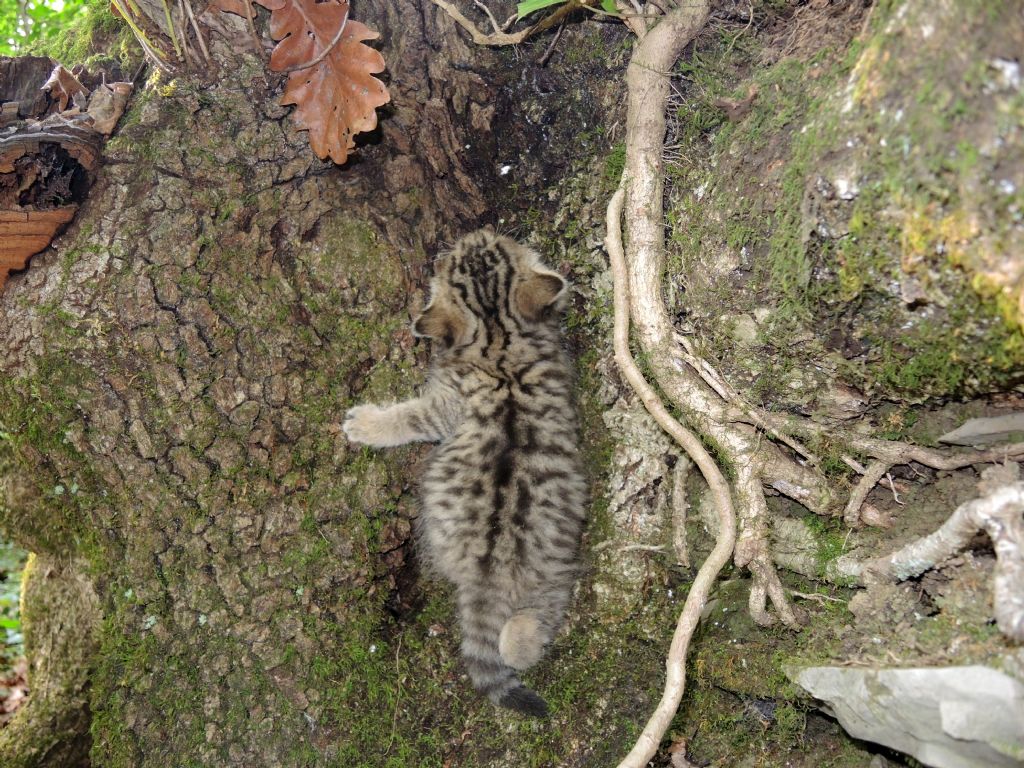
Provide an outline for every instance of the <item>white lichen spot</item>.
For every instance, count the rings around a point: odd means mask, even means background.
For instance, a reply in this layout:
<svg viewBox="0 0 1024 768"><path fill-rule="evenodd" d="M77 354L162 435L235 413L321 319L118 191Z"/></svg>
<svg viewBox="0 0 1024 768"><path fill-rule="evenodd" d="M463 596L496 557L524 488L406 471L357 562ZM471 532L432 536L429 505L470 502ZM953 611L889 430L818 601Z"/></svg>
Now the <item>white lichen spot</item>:
<svg viewBox="0 0 1024 768"><path fill-rule="evenodd" d="M705 182L700 185L694 189L694 195L698 201L701 201L706 193L707 189L707 183Z"/></svg>
<svg viewBox="0 0 1024 768"><path fill-rule="evenodd" d="M1003 88L1007 88L1017 90L1021 90L1021 77L1020 64L1016 61L1000 58L996 58L990 61L990 66L997 71L999 80L998 85Z"/></svg>
<svg viewBox="0 0 1024 768"><path fill-rule="evenodd" d="M840 177L835 179L834 185L838 197L843 200L853 200L859 193L859 185L853 180Z"/></svg>
<svg viewBox="0 0 1024 768"><path fill-rule="evenodd" d="M512 165L507 164L502 166L499 170L499 175L504 176L508 174L512 170Z"/></svg>
<svg viewBox="0 0 1024 768"><path fill-rule="evenodd" d="M998 182L998 187L1001 193L1005 195L1011 195L1015 193L1016 189L1014 182L1009 179L1003 179Z"/></svg>
<svg viewBox="0 0 1024 768"><path fill-rule="evenodd" d="M198 622L201 626L205 626L208 621L208 616L205 614L199 614L198 618Z"/></svg>
<svg viewBox="0 0 1024 768"><path fill-rule="evenodd" d="M152 629L156 625L157 621L157 617L153 615L149 615L144 618L143 623L143 629L148 630Z"/></svg>
<svg viewBox="0 0 1024 768"><path fill-rule="evenodd" d="M934 25L927 23L921 26L921 32L923 39L929 39L933 35L935 30Z"/></svg>

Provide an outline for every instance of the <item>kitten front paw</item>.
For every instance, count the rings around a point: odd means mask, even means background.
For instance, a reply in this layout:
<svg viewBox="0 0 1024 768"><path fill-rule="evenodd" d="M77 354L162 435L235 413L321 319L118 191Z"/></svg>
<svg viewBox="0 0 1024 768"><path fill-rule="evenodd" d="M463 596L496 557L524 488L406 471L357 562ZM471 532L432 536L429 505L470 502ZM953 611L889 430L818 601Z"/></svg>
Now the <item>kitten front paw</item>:
<svg viewBox="0 0 1024 768"><path fill-rule="evenodd" d="M388 439L387 421L384 409L372 404L356 406L348 410L342 425L342 429L350 442L378 447L385 447L391 443Z"/></svg>

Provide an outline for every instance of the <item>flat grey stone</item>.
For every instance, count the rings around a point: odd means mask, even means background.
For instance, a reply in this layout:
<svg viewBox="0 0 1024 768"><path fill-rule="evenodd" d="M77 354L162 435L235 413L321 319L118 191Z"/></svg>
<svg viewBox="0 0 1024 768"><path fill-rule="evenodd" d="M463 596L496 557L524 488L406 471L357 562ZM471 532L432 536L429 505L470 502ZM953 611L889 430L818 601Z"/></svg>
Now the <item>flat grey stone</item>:
<svg viewBox="0 0 1024 768"><path fill-rule="evenodd" d="M940 437L939 441L947 444L964 445L973 445L1024 440L1024 412L1017 412L995 417L972 418L956 429Z"/></svg>
<svg viewBox="0 0 1024 768"><path fill-rule="evenodd" d="M789 671L791 678L816 698L826 703L844 729L854 737L878 743L908 754L926 765L938 768L1019 768L1024 765L1024 684L993 668L976 665L959 667L892 669L814 667Z"/></svg>

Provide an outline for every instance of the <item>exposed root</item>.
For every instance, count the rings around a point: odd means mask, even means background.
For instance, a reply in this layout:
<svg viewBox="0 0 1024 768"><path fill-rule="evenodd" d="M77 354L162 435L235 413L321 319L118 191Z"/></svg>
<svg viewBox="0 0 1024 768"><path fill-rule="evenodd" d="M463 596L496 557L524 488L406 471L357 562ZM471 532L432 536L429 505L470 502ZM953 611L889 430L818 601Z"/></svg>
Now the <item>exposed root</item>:
<svg viewBox="0 0 1024 768"><path fill-rule="evenodd" d="M888 555L848 566L848 571L863 583L881 580L903 580L919 575L966 548L979 530L984 530L992 540L997 560L994 579L994 603L997 625L1004 634L1017 641L1024 641L1024 483L1017 482L992 489L983 497L961 504L938 530L913 542Z"/></svg>
<svg viewBox="0 0 1024 768"><path fill-rule="evenodd" d="M500 46L515 45L524 41L533 31L533 27L527 27L515 33L509 33L501 29L495 22L493 16L490 12L487 13L494 27L494 31L488 34L483 32L454 5L446 0L432 0L432 2L443 10L458 24L469 33L474 43L478 45L489 46Z"/></svg>
<svg viewBox="0 0 1024 768"><path fill-rule="evenodd" d="M769 599L781 621L787 628L798 629L806 620L804 613L791 604L783 588L777 572L769 559L770 554L766 546L765 551L747 565L753 577L748 604L748 610L753 620L761 626L771 626L776 622L775 617L766 609Z"/></svg>
<svg viewBox="0 0 1024 768"><path fill-rule="evenodd" d="M779 618L786 627L799 628L803 617L799 616L786 597L777 573L772 562L768 533L769 513L759 474L752 463L737 467L735 485L738 499L743 499L740 509L740 531L734 553L734 561L738 567L747 567L753 576L748 608L752 619L761 626L772 626L777 619L767 610L768 601L776 609Z"/></svg>
<svg viewBox="0 0 1024 768"><path fill-rule="evenodd" d="M606 246L609 253L614 279L615 328L614 333L615 358L620 369L654 418L684 449L702 471L714 496L719 517L718 541L696 576L679 617L666 662L666 682L663 696L633 748L620 764L618 768L643 768L656 753L661 740L677 710L685 688L685 665L688 647L718 573L731 556L735 545L735 520L729 488L722 473L699 439L673 418L638 368L629 350L629 310L628 291L620 225L624 193L621 186L608 205ZM691 35L700 28L699 24L693 27Z"/></svg>
<svg viewBox="0 0 1024 768"><path fill-rule="evenodd" d="M889 471L891 465L883 461L876 460L865 470L861 479L851 494L848 502L844 511L844 521L851 526L859 524L862 505L870 492Z"/></svg>
<svg viewBox="0 0 1024 768"><path fill-rule="evenodd" d="M569 15L578 10L584 9L594 11L589 5L592 0L568 0L538 22L513 33L507 31L517 17L512 17L504 26L499 24L489 9L478 0L474 0L475 4L483 9L491 24L493 31L485 34L451 2L447 0L432 0L432 2L443 10L460 26L469 33L475 44L486 46L506 46L520 44L530 37L559 25L566 20Z"/></svg>

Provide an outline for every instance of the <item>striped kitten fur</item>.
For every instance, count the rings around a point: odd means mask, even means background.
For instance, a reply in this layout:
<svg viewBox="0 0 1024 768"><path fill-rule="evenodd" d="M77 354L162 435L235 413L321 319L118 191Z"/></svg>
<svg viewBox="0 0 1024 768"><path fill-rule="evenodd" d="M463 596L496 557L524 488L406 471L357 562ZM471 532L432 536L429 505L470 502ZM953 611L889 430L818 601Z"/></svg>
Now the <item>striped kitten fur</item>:
<svg viewBox="0 0 1024 768"><path fill-rule="evenodd" d="M516 673L537 663L562 622L577 571L577 551L585 510L585 485L578 458L578 430L570 362L561 345L559 323L568 288L563 278L542 264L535 251L486 229L465 236L437 262L430 303L413 325L414 333L435 340L433 368L419 397L390 406L362 405L349 410L343 428L350 441L383 448L415 441L437 441L422 482L422 510L418 520L418 534L428 565L455 584L462 637L462 651L473 686L497 704L539 717L547 714L546 702L522 683Z"/></svg>

